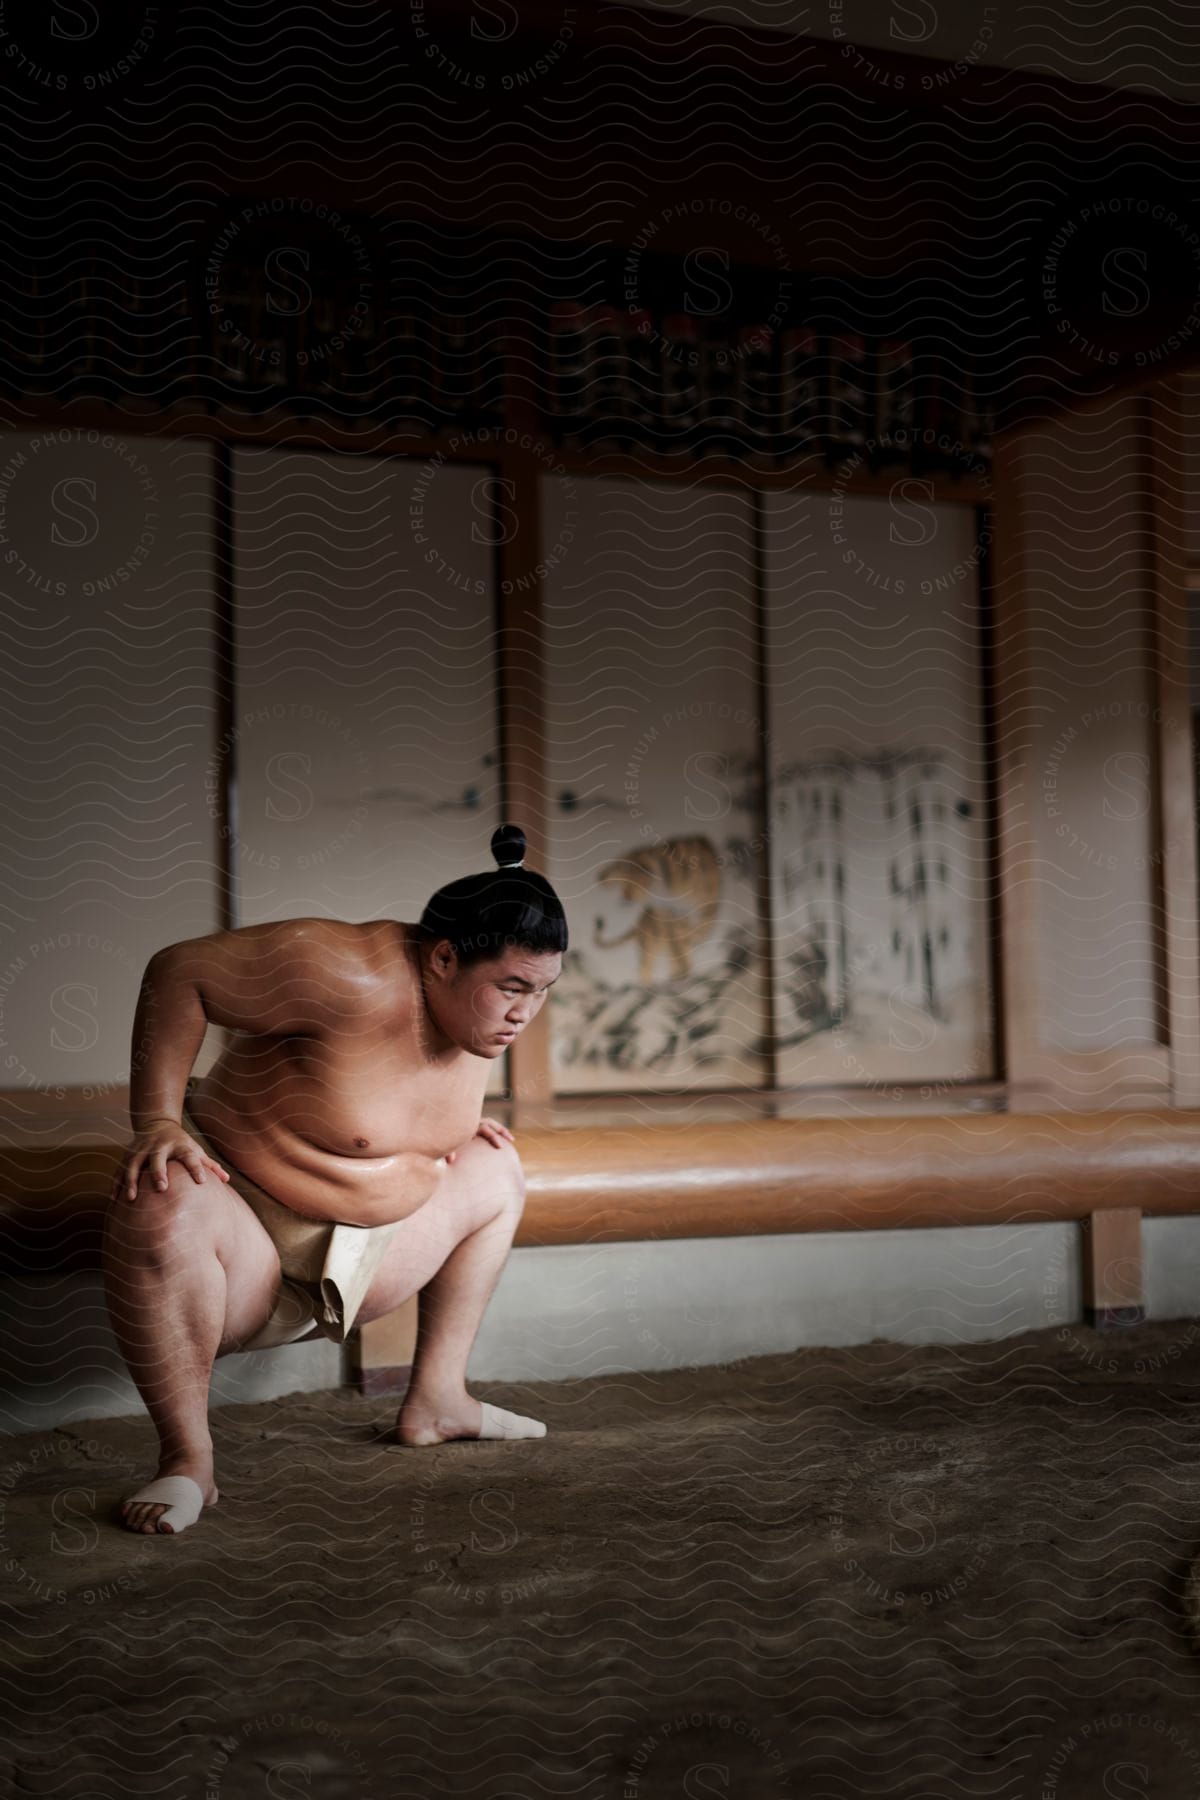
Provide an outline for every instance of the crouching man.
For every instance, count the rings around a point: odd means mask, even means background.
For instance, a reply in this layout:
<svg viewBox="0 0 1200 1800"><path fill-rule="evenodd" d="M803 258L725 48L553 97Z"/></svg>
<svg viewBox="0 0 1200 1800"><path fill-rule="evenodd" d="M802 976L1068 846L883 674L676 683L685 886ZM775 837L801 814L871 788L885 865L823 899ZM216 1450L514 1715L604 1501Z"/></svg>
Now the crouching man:
<svg viewBox="0 0 1200 1800"><path fill-rule="evenodd" d="M158 951L147 966L135 1016L130 1101L133 1138L114 1183L104 1247L105 1294L116 1337L161 1440L157 1477L122 1504L125 1526L144 1533L180 1531L218 1498L207 1412L211 1369L218 1355L345 1333L422 1292L412 1378L395 1426L399 1443L420 1447L453 1438L540 1438L546 1426L473 1398L466 1389L468 1355L508 1254L523 1204L525 1180L511 1132L481 1115L490 1065L537 1014L560 971L568 940L564 909L546 879L523 868L524 834L507 825L491 839L498 869L451 883L433 895L416 924L382 920L360 925L307 917L216 933ZM210 1021L237 1034L204 1080L188 1079Z"/></svg>

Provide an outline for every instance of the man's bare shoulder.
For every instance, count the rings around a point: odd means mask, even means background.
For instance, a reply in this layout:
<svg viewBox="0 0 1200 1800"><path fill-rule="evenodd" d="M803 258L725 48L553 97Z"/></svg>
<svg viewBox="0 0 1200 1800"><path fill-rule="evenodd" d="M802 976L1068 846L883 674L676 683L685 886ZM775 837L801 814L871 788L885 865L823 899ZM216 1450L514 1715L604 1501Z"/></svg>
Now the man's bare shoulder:
<svg viewBox="0 0 1200 1800"><path fill-rule="evenodd" d="M238 946L252 944L266 949L302 946L308 944L341 948L367 955L398 947L413 936L416 928L402 921L382 919L360 923L323 916L302 915L216 931L185 942L211 947Z"/></svg>
<svg viewBox="0 0 1200 1800"><path fill-rule="evenodd" d="M175 968L197 986L214 1022L255 1031L319 1029L351 1014L401 1012L411 1003L415 983L406 944L409 928L398 921L379 920L361 924L322 917L304 916L221 931L172 946L166 954Z"/></svg>
<svg viewBox="0 0 1200 1800"><path fill-rule="evenodd" d="M408 945L411 928L402 922L384 919L358 923L323 917L302 917L282 921L264 929L258 945L267 955L299 975L305 970L330 996L338 990L344 997L377 1003L385 994L396 1004L411 996L415 986Z"/></svg>

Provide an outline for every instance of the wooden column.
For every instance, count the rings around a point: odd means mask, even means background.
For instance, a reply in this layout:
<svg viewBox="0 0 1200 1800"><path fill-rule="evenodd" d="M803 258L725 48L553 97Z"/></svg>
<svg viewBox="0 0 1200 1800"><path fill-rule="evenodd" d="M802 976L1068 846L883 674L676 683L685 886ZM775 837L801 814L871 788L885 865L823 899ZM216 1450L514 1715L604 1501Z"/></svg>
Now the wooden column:
<svg viewBox="0 0 1200 1800"><path fill-rule="evenodd" d="M1083 1253L1083 1302L1085 1322L1099 1329L1140 1324L1145 1320L1142 1280L1141 1210L1135 1207L1096 1211L1081 1226Z"/></svg>
<svg viewBox="0 0 1200 1800"><path fill-rule="evenodd" d="M353 1382L362 1394L401 1393L407 1388L411 1372L418 1320L418 1294L391 1312L366 1323L349 1337L347 1348Z"/></svg>
<svg viewBox="0 0 1200 1800"><path fill-rule="evenodd" d="M778 1009L775 989L776 965L773 920L773 837L771 749L773 722L770 682L766 539L764 491L759 485L747 487L753 535L753 627L757 716L761 723L758 746L760 793L760 809L756 827L764 844L756 887L758 946L763 985L764 1087L771 1092L778 1086Z"/></svg>
<svg viewBox="0 0 1200 1800"><path fill-rule="evenodd" d="M214 550L214 642L217 840L214 860L218 884L220 929L235 929L239 922L235 833L237 814L237 778L235 612L236 603L232 463L233 445L218 441L212 445Z"/></svg>
<svg viewBox="0 0 1200 1800"><path fill-rule="evenodd" d="M1157 736L1153 787L1155 798L1156 945L1160 958L1160 1030L1170 1049L1171 1102L1177 1106L1195 1107L1200 1101L1200 928L1197 905L1196 794L1190 695L1189 605L1183 539L1183 463L1187 448L1183 433L1181 375L1156 381L1142 397L1140 410L1142 495L1148 577L1149 634L1154 683Z"/></svg>
<svg viewBox="0 0 1200 1800"><path fill-rule="evenodd" d="M527 867L545 873L548 844L548 809L545 774L545 688L539 563L542 537L540 475L555 462L554 446L542 429L533 374L538 365L530 324L513 293L506 336L506 421L500 449L497 615L501 774L504 818L522 826L527 836ZM550 1061L550 1005L548 1001L509 1051L512 1128L549 1123L552 1104Z"/></svg>
<svg viewBox="0 0 1200 1800"><path fill-rule="evenodd" d="M1027 431L1019 428L996 436L993 459L995 541L992 559L997 763L997 835L995 865L999 885L1003 1042L1010 1110L1036 1110L1034 1066L1038 1049L1039 1027L1034 956L1037 933L1035 849L1033 835L1033 716L1030 708L1033 668L1028 626L1028 582L1025 522Z"/></svg>

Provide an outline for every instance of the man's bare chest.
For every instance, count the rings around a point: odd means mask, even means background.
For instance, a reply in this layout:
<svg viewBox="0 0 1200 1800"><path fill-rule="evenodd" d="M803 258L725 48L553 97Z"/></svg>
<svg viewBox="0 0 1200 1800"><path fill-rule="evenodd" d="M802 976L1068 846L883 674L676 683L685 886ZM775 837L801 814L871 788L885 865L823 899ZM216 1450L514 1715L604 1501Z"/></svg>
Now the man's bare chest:
<svg viewBox="0 0 1200 1800"><path fill-rule="evenodd" d="M403 1147L440 1155L446 1146L465 1142L477 1128L491 1066L488 1061L457 1049L438 1059L421 1055L410 1041L364 1043L335 1035L292 1043L289 1068L280 1069L278 1086L291 1089L292 1098L310 1107L315 1137L340 1154L377 1154Z"/></svg>

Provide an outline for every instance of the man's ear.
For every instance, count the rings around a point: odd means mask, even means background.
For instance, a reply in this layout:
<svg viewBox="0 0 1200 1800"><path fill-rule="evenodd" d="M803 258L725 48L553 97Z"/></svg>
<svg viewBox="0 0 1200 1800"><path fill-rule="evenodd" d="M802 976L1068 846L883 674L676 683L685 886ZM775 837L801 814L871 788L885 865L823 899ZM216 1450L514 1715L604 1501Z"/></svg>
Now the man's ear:
<svg viewBox="0 0 1200 1800"><path fill-rule="evenodd" d="M449 978L454 974L457 963L457 956L453 946L447 938L436 942L431 955L431 964L436 974L442 977Z"/></svg>

